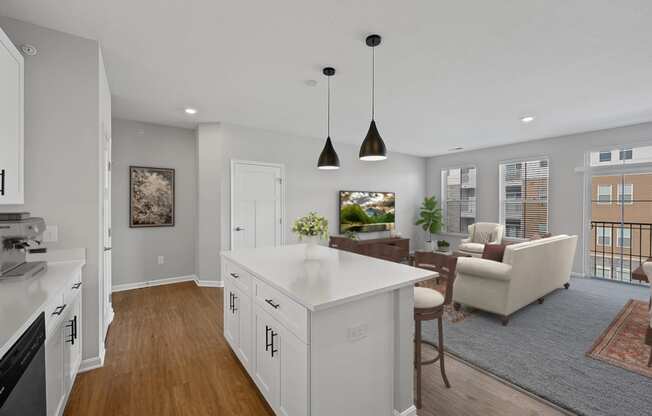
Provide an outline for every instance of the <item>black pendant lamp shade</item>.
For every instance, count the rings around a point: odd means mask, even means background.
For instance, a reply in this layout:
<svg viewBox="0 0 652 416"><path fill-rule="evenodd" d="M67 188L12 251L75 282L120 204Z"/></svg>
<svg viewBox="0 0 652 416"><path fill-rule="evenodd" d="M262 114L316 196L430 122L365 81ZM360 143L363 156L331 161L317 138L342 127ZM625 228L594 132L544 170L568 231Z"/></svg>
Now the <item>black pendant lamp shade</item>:
<svg viewBox="0 0 652 416"><path fill-rule="evenodd" d="M385 160L387 157L387 150L384 142L378 132L374 118L375 114L375 55L374 48L381 44L381 37L376 34L366 37L366 45L372 48L372 118L370 126L366 136L361 146L359 153L359 159L366 161L374 161Z"/></svg>
<svg viewBox="0 0 652 416"><path fill-rule="evenodd" d="M326 142L318 160L318 168L324 170L334 170L339 169L340 165L339 158L332 144L330 136L330 77L335 74L335 69L331 67L327 67L323 69L323 74L328 77L328 132Z"/></svg>

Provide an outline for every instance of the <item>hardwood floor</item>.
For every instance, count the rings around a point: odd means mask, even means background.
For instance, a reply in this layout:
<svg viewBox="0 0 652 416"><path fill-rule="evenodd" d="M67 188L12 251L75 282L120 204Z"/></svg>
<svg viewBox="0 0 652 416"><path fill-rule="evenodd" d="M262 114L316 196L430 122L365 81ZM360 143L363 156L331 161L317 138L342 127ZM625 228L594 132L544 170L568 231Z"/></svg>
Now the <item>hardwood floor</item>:
<svg viewBox="0 0 652 416"><path fill-rule="evenodd" d="M217 415L222 416L273 415L254 384L231 351L222 335L222 304L221 289L197 287L194 283L189 282L114 293L113 300L115 318L108 335L105 367L78 375L65 412L66 416L196 415L200 416ZM454 359L447 359L447 372L452 385L452 389L444 389L437 367L429 366L424 368L423 408L419 412L419 416L561 415L562 413Z"/></svg>

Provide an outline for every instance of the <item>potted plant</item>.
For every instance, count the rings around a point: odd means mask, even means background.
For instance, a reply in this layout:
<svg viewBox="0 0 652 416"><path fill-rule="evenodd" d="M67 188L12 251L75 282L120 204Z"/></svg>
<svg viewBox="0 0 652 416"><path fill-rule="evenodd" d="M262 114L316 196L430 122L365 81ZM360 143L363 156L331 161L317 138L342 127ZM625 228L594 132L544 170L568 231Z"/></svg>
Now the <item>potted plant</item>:
<svg viewBox="0 0 652 416"><path fill-rule="evenodd" d="M420 209L419 218L416 222L416 225L420 225L426 234L426 250L430 251L434 251L434 244L432 240L432 234L436 234L440 232L442 227L442 213L435 196L430 197L425 197Z"/></svg>
<svg viewBox="0 0 652 416"><path fill-rule="evenodd" d="M357 233L351 230L346 230L344 234L345 236L346 237L352 240L358 240L358 236Z"/></svg>
<svg viewBox="0 0 652 416"><path fill-rule="evenodd" d="M295 220L293 225L292 230L298 237L300 241L306 241L306 259L314 259L318 258L318 251L317 244L320 240L324 240L328 238L328 222L326 218L314 212L310 212L308 215L299 218Z"/></svg>
<svg viewBox="0 0 652 416"><path fill-rule="evenodd" d="M447 252L448 251L450 247L450 243L448 241L444 240L438 240L437 243L438 251L445 252Z"/></svg>

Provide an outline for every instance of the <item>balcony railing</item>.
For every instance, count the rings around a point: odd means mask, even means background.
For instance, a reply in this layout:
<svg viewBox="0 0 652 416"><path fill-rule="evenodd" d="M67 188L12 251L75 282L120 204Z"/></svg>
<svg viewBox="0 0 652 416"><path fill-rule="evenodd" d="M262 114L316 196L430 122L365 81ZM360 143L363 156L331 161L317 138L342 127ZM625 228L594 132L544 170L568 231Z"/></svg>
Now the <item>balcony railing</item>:
<svg viewBox="0 0 652 416"><path fill-rule="evenodd" d="M591 272L593 276L632 283L641 283L637 280L632 279L632 273L644 262L652 256L652 223L639 223L600 221L591 221Z"/></svg>

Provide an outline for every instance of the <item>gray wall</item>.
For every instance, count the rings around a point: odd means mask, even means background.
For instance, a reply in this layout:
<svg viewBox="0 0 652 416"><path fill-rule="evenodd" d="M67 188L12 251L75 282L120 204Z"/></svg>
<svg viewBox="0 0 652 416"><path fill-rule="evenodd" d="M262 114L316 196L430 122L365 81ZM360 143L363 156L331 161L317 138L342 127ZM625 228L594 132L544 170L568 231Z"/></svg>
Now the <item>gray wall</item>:
<svg viewBox="0 0 652 416"><path fill-rule="evenodd" d="M565 233L578 235L582 239L583 225L584 174L575 170L584 166L585 154L589 151L611 148L616 145L652 144L652 122L631 126L590 132L472 151L458 153L430 158L427 163L428 179L428 193L441 197L440 171L445 168L472 165L477 166L477 221L497 222L499 215L499 184L498 165L500 161L538 156L547 156L550 160L549 221L550 231L555 234ZM577 273L582 273L582 258L585 248L580 240L573 270ZM443 235L439 238L446 238L454 247L459 241L459 237Z"/></svg>
<svg viewBox="0 0 652 416"><path fill-rule="evenodd" d="M0 206L0 210L9 211L24 210L45 218L46 222L59 227L58 242L47 244L51 248L85 248L87 264L83 273L84 341L83 355L85 359L99 356L100 345L99 303L100 265L100 214L99 101L99 47L97 42L70 35L0 16L0 25L15 45L32 44L39 49L38 55L25 58L25 204L21 206Z"/></svg>
<svg viewBox="0 0 652 416"><path fill-rule="evenodd" d="M387 161L374 163L358 161L358 147L335 142L335 146L341 161L341 169L337 171L321 171L316 168L316 162L324 144L323 140L301 138L285 134L226 124L199 125L198 134L199 201L198 206L198 272L201 280L218 280L219 261L218 254L220 250L228 249L230 244L230 208L229 204L230 186L230 163L232 159L249 160L284 164L286 171L286 241L291 242L297 241L290 229L294 219L315 209L329 220L331 234L338 234L338 190L380 190L396 192L396 230L412 240L413 248L422 245L422 235L414 225L418 206L426 192L426 159L391 152Z"/></svg>
<svg viewBox="0 0 652 416"><path fill-rule="evenodd" d="M112 136L113 140L112 155L113 164L112 175L112 209L113 251L112 272L113 286L138 283L157 279L195 275L195 218L197 210L197 194L195 149L196 145L195 132L191 130L119 119L112 119ZM129 228L129 166L141 166L171 168L175 169L175 226L156 228ZM164 256L165 261L163 265L158 265L157 256Z"/></svg>

